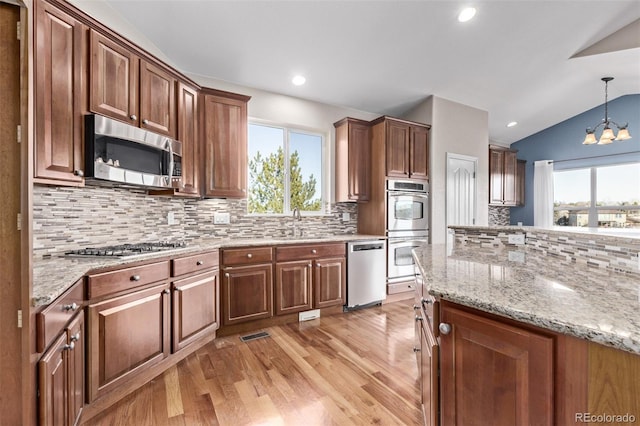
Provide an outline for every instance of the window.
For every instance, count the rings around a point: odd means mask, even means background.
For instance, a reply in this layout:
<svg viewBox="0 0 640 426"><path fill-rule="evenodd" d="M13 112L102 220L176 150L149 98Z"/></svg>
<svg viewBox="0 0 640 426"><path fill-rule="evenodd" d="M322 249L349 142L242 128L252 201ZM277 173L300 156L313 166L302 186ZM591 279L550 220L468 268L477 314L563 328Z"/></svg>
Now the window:
<svg viewBox="0 0 640 426"><path fill-rule="evenodd" d="M297 207L300 211L322 213L324 202L323 177L324 151L324 137L319 133L290 129L279 126L250 123L248 131L249 171L249 187L248 212L255 214L289 214Z"/></svg>
<svg viewBox="0 0 640 426"><path fill-rule="evenodd" d="M619 228L640 228L640 163L617 165L558 171L554 171L554 224L564 226L614 227Z"/></svg>

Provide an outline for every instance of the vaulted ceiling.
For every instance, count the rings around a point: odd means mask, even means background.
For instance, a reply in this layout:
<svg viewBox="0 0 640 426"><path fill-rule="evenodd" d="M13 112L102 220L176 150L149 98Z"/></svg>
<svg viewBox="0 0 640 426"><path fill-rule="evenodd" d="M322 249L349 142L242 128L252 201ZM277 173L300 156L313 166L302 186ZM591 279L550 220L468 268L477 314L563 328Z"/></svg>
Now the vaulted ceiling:
<svg viewBox="0 0 640 426"><path fill-rule="evenodd" d="M74 0L78 6L89 11L97 3L125 19L180 70L255 88L375 113L401 116L431 94L488 111L490 139L505 145L604 103L603 75L616 77L609 85L609 100L625 94L640 93L640 1L476 1L477 16L468 23L457 22L457 13L467 4L455 1L369 1L293 0L285 1L95 0L91 2ZM302 86L293 86L290 79L296 74L303 74L308 82ZM509 121L519 121L518 127L506 128Z"/></svg>

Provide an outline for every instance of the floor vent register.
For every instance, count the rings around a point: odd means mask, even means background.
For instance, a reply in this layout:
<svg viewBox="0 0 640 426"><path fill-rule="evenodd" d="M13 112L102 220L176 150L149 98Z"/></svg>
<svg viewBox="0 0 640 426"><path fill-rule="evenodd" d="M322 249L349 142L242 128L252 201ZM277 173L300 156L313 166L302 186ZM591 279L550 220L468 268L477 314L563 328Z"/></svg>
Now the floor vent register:
<svg viewBox="0 0 640 426"><path fill-rule="evenodd" d="M240 337L240 341L245 342L250 341L262 338L270 337L270 333L263 331L261 332L260 332L243 336Z"/></svg>

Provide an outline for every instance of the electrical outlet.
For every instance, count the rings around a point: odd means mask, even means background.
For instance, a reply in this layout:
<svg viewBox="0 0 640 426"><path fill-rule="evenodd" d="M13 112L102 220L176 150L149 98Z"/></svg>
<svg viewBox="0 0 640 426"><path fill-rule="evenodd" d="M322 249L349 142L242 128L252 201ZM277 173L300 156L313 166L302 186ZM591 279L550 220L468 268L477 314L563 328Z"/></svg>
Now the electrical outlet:
<svg viewBox="0 0 640 426"><path fill-rule="evenodd" d="M230 213L214 213L213 223L216 224L230 224Z"/></svg>
<svg viewBox="0 0 640 426"><path fill-rule="evenodd" d="M175 220L175 216L174 212L168 212L167 215L167 224L170 225L175 225L176 221Z"/></svg>
<svg viewBox="0 0 640 426"><path fill-rule="evenodd" d="M514 262L520 263L524 263L525 261L525 254L524 252L516 251L509 251L508 254L508 260Z"/></svg>
<svg viewBox="0 0 640 426"><path fill-rule="evenodd" d="M512 234L508 235L508 243L510 244L521 245L525 244L525 235L523 234Z"/></svg>
<svg viewBox="0 0 640 426"><path fill-rule="evenodd" d="M342 213L342 221L345 222L346 222L350 220L350 214L349 212L346 212Z"/></svg>

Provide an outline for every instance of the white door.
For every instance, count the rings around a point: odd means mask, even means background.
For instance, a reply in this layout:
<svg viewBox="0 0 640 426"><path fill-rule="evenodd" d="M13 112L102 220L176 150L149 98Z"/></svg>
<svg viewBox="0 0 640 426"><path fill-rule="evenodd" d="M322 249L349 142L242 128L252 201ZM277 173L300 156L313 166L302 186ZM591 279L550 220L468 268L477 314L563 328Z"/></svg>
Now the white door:
<svg viewBox="0 0 640 426"><path fill-rule="evenodd" d="M452 225L474 225L476 216L476 180L477 158L458 154L447 153L446 207L447 226Z"/></svg>

